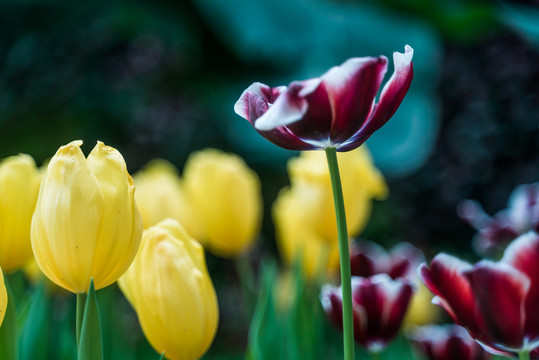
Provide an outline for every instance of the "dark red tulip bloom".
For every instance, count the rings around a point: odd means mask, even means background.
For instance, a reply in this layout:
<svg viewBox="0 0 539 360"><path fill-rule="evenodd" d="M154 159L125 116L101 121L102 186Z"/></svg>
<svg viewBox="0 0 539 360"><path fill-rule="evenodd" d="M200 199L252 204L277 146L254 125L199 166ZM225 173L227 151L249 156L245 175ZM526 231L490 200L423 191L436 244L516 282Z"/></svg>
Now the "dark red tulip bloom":
<svg viewBox="0 0 539 360"><path fill-rule="evenodd" d="M473 340L464 328L456 325L447 325L443 326L437 325L430 325L421 327L415 328L409 332L408 337L418 350L427 360L488 360L490 356L477 342Z"/></svg>
<svg viewBox="0 0 539 360"><path fill-rule="evenodd" d="M363 240L352 243L350 254L351 268L351 275L358 276L367 277L382 273L388 274L392 279L405 278L412 280L416 279L416 270L420 263L424 261L423 253L419 249L408 243L400 243L395 246L388 252L376 243L368 241Z"/></svg>
<svg viewBox="0 0 539 360"><path fill-rule="evenodd" d="M352 290L354 334L355 340L372 352L378 352L384 349L397 333L401 325L414 290L413 285L406 279L393 280L386 274L379 274L369 278L352 277ZM327 284L322 288L321 297L321 302L326 313L335 326L342 329L342 295L341 288Z"/></svg>
<svg viewBox="0 0 539 360"><path fill-rule="evenodd" d="M478 202L471 200L466 200L460 203L458 209L458 215L475 228L478 232L474 240L474 246L477 252L481 255L492 255L502 250L513 240L519 236L530 231L539 232L539 183L534 183L517 186L510 196L507 208L498 212L493 218L485 213L482 207Z"/></svg>
<svg viewBox="0 0 539 360"><path fill-rule="evenodd" d="M531 232L518 238L508 246L500 262L482 261L473 266L454 257L444 254L437 255L428 267L423 263L419 269L419 275L427 287L436 295L433 301L445 308L456 323L466 328L472 337L481 343L488 350L494 353L516 354L523 350L537 351L539 345L539 235ZM532 351L532 359L536 355Z"/></svg>
<svg viewBox="0 0 539 360"><path fill-rule="evenodd" d="M403 54L395 52L393 57L395 68L393 75L383 88L378 103L374 101L387 69L387 58L383 56L377 57L353 58L348 60L340 66L333 67L319 78L292 82L288 87L284 86L273 88L260 83L254 83L242 93L234 108L236 113L249 121L262 136L281 147L292 150L313 150L334 147L339 151L349 151L358 147L393 116L408 90L413 76L413 67L412 63L413 49L407 45Z"/></svg>

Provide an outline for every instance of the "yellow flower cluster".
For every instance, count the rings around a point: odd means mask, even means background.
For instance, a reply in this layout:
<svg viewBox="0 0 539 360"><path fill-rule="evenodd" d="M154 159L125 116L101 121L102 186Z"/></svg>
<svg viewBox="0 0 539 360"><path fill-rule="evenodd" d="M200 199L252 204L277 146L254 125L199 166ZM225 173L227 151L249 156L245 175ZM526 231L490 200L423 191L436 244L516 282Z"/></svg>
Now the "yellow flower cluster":
<svg viewBox="0 0 539 360"><path fill-rule="evenodd" d="M337 229L330 175L323 152L310 151L301 153L300 157L289 159L288 168L291 185L280 192L273 206L273 217L276 227L278 247L284 259L288 264L300 258L307 276L312 276L319 271L325 270L331 272L337 270L339 261ZM365 227L370 215L373 199L384 199L387 195L388 189L383 177L373 164L370 154L365 146L353 151L338 154L338 158L344 197L348 231L350 238L357 236Z"/></svg>
<svg viewBox="0 0 539 360"><path fill-rule="evenodd" d="M92 279L96 290L110 285L126 273L121 282L121 288L135 309L144 332L152 345L169 359L198 359L207 350L214 338L218 322L217 298L205 264L204 252L200 244L188 236L176 220L169 219L149 228L143 233L143 223L135 201L135 183L129 174L123 157L117 150L98 142L86 159L80 148L82 141L74 141L59 148L42 175L29 155L20 155L8 158L0 163L0 326L3 320L8 300L2 269L11 272L35 261L40 270L54 283L74 293L86 293ZM157 163L151 166L155 171L141 174L139 180L142 189L140 198L144 204L143 213L148 222L160 220L161 211L175 213L180 221L190 225L189 217L199 212L184 211L184 199L174 170L169 164ZM234 182L227 173L217 171L214 176L232 186ZM224 156L217 161L230 167ZM242 238L243 244L235 247L245 249L247 241ZM208 192L210 196L217 196L215 190L210 188ZM254 234L241 235L254 239ZM227 209L228 204L216 209Z"/></svg>
<svg viewBox="0 0 539 360"><path fill-rule="evenodd" d="M206 149L192 154L186 162L182 179L172 165L162 160L151 163L134 177L137 186L136 199L140 207L145 229L166 218L172 218L180 222L187 232L202 243L209 251L218 256L230 258L245 254L253 245L259 233L262 217L262 205L260 181L255 172L247 167L244 161L237 156L214 149Z"/></svg>

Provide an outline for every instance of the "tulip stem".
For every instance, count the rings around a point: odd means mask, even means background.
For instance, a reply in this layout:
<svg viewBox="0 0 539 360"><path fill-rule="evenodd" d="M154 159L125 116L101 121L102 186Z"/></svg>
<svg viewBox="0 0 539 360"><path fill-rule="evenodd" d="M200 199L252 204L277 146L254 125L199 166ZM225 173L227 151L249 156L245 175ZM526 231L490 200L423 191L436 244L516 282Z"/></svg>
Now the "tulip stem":
<svg viewBox="0 0 539 360"><path fill-rule="evenodd" d="M518 355L520 360L530 360L529 350L523 350L518 353Z"/></svg>
<svg viewBox="0 0 539 360"><path fill-rule="evenodd" d="M236 268L240 282L245 303L247 307L247 316L251 317L254 311L254 306L255 306L253 297L254 293L254 282L253 271L246 255L241 255L235 259Z"/></svg>
<svg viewBox="0 0 539 360"><path fill-rule="evenodd" d="M76 340L77 348L78 350L79 346L81 331L83 320L87 296L86 293L77 293L76 296Z"/></svg>
<svg viewBox="0 0 539 360"><path fill-rule="evenodd" d="M344 360L350 360L354 359L354 346L353 323L352 301L351 280L351 273L349 247L344 202L336 152L336 148L326 148L325 151L331 180L335 207L339 244L340 264L341 276L342 298L343 322L343 328Z"/></svg>

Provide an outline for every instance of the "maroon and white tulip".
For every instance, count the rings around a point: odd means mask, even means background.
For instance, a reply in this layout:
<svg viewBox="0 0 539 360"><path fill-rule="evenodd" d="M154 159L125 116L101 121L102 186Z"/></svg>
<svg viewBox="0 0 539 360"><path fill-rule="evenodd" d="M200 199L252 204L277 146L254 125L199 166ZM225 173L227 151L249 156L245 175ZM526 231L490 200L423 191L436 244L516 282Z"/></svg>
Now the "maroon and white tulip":
<svg viewBox="0 0 539 360"><path fill-rule="evenodd" d="M488 215L477 201L471 200L466 200L460 203L458 209L458 215L475 228L478 232L474 240L474 246L478 253L482 255L491 255L504 248L513 240L519 236L530 231L539 232L539 183L518 185L510 195L507 208L498 212L492 217Z"/></svg>
<svg viewBox="0 0 539 360"><path fill-rule="evenodd" d="M287 87L283 86L272 88L261 83L254 83L242 93L234 108L236 113L249 121L261 135L278 146L292 150L313 150L334 147L339 151L349 151L358 147L391 118L398 108L409 88L413 77L413 67L412 63L413 49L407 45L404 53L395 52L393 56L395 71L382 90L378 104L375 99L387 69L387 58L383 56L377 57L351 58L339 66L334 67L320 77L302 81L294 81Z"/></svg>
<svg viewBox="0 0 539 360"><path fill-rule="evenodd" d="M484 261L472 265L447 254L439 254L434 258L429 266L422 264L419 269L419 275L427 287L436 295L433 301L443 307L456 323L466 328L472 337L478 341L490 352L501 354L516 354L522 351L532 351L532 359L539 348L539 235L531 232L518 238L508 246L500 262Z"/></svg>
<svg viewBox="0 0 539 360"><path fill-rule="evenodd" d="M379 274L369 278L352 276L352 293L354 336L356 341L371 352L381 352L397 333L400 328L414 290L412 283L405 279L392 280L387 274ZM326 313L333 324L341 330L343 321L342 308L342 293L341 288L327 284L322 287L321 302Z"/></svg>
<svg viewBox="0 0 539 360"><path fill-rule="evenodd" d="M423 252L409 243L403 242L395 245L389 252L376 243L364 240L354 242L351 246L350 254L351 270L352 276L358 276L367 277L382 273L388 274L393 279L402 278L406 278L412 281L416 279L416 270L420 263L424 261Z"/></svg>
<svg viewBox="0 0 539 360"><path fill-rule="evenodd" d="M455 325L427 325L429 326L418 327L413 329L408 333L408 337L422 355L429 360L488 360L490 356L475 340L474 341L463 327Z"/></svg>

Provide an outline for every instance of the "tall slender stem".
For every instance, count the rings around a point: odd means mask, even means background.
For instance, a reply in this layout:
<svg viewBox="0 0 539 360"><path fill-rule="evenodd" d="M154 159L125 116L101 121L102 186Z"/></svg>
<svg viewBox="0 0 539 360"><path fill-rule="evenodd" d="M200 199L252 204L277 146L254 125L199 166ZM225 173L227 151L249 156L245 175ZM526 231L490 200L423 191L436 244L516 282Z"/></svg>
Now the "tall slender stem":
<svg viewBox="0 0 539 360"><path fill-rule="evenodd" d="M352 360L354 356L353 316L352 307L351 274L349 248L345 210L341 183L337 159L336 148L326 148L325 151L332 185L335 208L338 232L341 277L343 318L344 356L344 360Z"/></svg>
<svg viewBox="0 0 539 360"><path fill-rule="evenodd" d="M86 293L82 293L82 294L77 293L76 296L76 339L77 349L79 348L79 344L80 340L81 330L86 302L87 295Z"/></svg>
<svg viewBox="0 0 539 360"><path fill-rule="evenodd" d="M527 350L524 350L520 351L518 355L520 360L530 360L530 358L529 351Z"/></svg>

